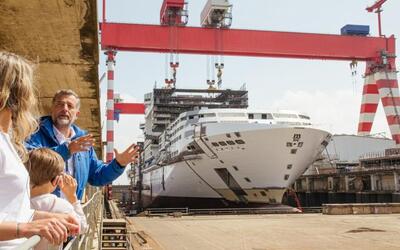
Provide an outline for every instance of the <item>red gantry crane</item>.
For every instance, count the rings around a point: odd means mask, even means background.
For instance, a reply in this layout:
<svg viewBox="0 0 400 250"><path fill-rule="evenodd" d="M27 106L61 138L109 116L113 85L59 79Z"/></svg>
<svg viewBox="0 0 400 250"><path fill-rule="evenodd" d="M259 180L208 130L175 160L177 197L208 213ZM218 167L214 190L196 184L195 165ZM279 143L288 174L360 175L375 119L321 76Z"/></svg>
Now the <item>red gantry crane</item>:
<svg viewBox="0 0 400 250"><path fill-rule="evenodd" d="M103 21L101 25L101 48L106 51L107 56L108 74L107 129L107 161L111 160L113 156L113 122L114 118L113 87L115 56L116 51L130 51L219 55L268 57L287 58L356 61L366 61L365 77L358 129L358 135L369 135L380 98L383 105L392 136L398 146L400 143L400 128L399 111L400 101L395 62L395 39L394 34L388 37L381 35L381 6L387 0L380 0L366 10L370 12L375 10L378 14L379 37L368 36L369 26L361 26L349 25L342 28L342 35L268 31L240 29L231 29L223 25L203 25L203 27L187 27L187 13L184 0L164 0L160 12L160 25L132 24L107 22L105 18L106 10L105 0L103 0ZM218 17L231 18L230 13L225 12L223 8L218 7L228 0L208 0L202 17L203 21L210 21L218 19ZM136 104L125 109L122 104L118 104L120 110L134 110L143 111L143 104ZM368 28L367 32L359 27Z"/></svg>

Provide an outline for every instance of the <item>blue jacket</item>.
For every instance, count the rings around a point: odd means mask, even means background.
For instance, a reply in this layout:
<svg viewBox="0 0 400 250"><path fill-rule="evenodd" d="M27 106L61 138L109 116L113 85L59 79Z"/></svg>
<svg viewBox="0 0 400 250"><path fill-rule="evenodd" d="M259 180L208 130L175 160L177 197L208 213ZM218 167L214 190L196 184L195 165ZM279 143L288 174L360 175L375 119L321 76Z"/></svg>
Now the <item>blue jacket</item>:
<svg viewBox="0 0 400 250"><path fill-rule="evenodd" d="M86 185L88 183L94 186L102 186L110 183L118 177L124 172L124 168L118 164L115 159L108 164L106 164L98 159L92 146L90 150L76 153L71 156L66 143L60 145L57 140L53 130L53 122L50 116L46 116L41 118L39 130L30 137L26 144L27 149L31 150L35 148L48 147L59 153L66 162L72 156L75 168L74 171L74 176L77 181L77 195L78 199L82 199L83 192ZM71 125L76 134L72 139L73 140L86 134L87 133L75 125ZM54 193L58 196L60 196L60 190L57 188Z"/></svg>

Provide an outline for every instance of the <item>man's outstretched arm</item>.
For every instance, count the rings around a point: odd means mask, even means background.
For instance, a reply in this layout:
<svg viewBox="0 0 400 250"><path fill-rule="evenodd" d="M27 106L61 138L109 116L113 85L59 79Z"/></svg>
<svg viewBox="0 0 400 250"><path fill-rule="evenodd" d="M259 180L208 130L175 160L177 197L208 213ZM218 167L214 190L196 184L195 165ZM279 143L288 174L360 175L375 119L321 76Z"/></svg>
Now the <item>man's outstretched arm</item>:
<svg viewBox="0 0 400 250"><path fill-rule="evenodd" d="M91 156L90 162L89 183L95 186L100 186L105 185L110 183L117 178L123 173L126 166L130 163L135 161L138 156L139 147L133 144L120 154L116 149L115 152L116 157L108 164L105 163L97 159L97 157L93 149L91 151L89 155Z"/></svg>

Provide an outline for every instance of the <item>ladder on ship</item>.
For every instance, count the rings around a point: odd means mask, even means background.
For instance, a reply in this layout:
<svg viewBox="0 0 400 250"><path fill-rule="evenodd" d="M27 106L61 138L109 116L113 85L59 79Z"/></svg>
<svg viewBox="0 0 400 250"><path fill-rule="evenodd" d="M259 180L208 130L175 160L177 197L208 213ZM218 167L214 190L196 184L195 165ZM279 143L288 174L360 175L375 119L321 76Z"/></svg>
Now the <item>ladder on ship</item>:
<svg viewBox="0 0 400 250"><path fill-rule="evenodd" d="M126 250L131 248L128 246L127 233L127 227L125 219L103 219L101 231L101 241L100 250Z"/></svg>

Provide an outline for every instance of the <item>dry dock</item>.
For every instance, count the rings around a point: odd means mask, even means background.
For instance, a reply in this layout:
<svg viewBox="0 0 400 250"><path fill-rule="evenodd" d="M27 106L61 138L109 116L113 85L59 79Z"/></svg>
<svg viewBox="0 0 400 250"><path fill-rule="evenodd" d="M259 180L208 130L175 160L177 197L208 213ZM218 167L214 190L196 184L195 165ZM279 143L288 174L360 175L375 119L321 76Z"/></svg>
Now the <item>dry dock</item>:
<svg viewBox="0 0 400 250"><path fill-rule="evenodd" d="M311 214L287 214L283 215L240 215L206 216L162 217L140 217L128 218L133 225L132 230L139 233L148 243L141 249L162 249L171 250L188 249L192 250L217 249L263 250L282 249L300 250L325 249L361 249L365 250L380 249L400 249L400 214L364 215L333 215Z"/></svg>

